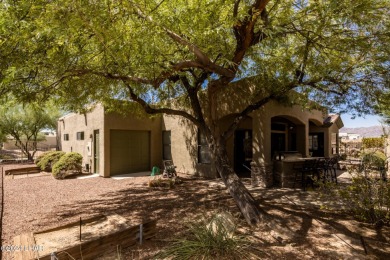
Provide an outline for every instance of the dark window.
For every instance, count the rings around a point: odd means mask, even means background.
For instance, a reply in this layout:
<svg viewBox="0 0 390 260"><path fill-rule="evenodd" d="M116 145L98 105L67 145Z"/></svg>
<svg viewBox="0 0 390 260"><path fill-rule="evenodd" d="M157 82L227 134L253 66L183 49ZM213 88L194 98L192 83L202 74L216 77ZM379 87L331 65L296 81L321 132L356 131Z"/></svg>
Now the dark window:
<svg viewBox="0 0 390 260"><path fill-rule="evenodd" d="M199 129L198 134L198 163L203 163L207 164L211 162L210 152L206 137Z"/></svg>
<svg viewBox="0 0 390 260"><path fill-rule="evenodd" d="M171 147L171 131L164 131L162 132L163 150L163 160L172 160Z"/></svg>
<svg viewBox="0 0 390 260"><path fill-rule="evenodd" d="M84 140L84 132L77 132L77 136L76 139L79 140Z"/></svg>
<svg viewBox="0 0 390 260"><path fill-rule="evenodd" d="M286 125L282 123L272 123L271 126L271 130L276 131L286 131Z"/></svg>
<svg viewBox="0 0 390 260"><path fill-rule="evenodd" d="M65 134L63 135L64 141L68 141L69 139L69 134Z"/></svg>

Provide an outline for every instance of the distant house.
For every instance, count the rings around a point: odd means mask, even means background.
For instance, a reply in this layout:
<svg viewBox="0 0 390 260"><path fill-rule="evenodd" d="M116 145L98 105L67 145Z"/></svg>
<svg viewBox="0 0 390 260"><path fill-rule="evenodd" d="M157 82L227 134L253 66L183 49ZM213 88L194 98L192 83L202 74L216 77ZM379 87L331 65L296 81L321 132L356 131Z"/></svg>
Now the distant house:
<svg viewBox="0 0 390 260"><path fill-rule="evenodd" d="M362 138L362 136L358 134L352 133L344 133L340 132L339 135L340 139L343 141L357 140L361 140Z"/></svg>
<svg viewBox="0 0 390 260"><path fill-rule="evenodd" d="M104 177L120 174L150 171L153 166L162 166L162 160L173 160L179 172L211 177L217 176L210 157L208 147L203 134L190 122L179 117L163 115L158 117L148 118L140 118L131 114L125 116L107 111L102 105L97 105L91 112L84 114L70 114L58 119L58 133L60 137L60 148L67 152L73 151L83 154L85 168ZM339 142L338 131L343 125L341 118L337 115L329 115L319 110L303 110L299 105L288 106L272 101L243 120L234 134L227 142L228 155L233 168L241 177L248 173L252 161L266 172L272 172L275 156L284 153L294 152L304 157L312 156L331 157L339 152ZM244 99L229 97L232 101L228 106L220 107L218 111L220 128L224 130L232 121L235 115L246 106ZM236 95L240 90L235 90Z"/></svg>

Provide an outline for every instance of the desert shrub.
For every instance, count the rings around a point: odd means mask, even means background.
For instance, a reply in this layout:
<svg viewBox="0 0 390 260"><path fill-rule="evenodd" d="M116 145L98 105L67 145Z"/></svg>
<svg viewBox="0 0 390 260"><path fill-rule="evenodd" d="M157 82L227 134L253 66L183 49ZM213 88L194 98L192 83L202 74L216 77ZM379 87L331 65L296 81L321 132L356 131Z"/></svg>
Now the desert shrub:
<svg viewBox="0 0 390 260"><path fill-rule="evenodd" d="M15 158L11 155L7 154L0 154L0 160L6 160L13 159Z"/></svg>
<svg viewBox="0 0 390 260"><path fill-rule="evenodd" d="M320 184L320 190L323 197L327 197L331 202L337 202L334 208L330 207L329 210L343 210L352 214L357 219L361 221L377 224L390 224L390 182L382 179L383 178L367 177L369 176L376 175L371 173L355 169L349 173L352 175L352 180L350 184L344 185L337 185L329 183Z"/></svg>
<svg viewBox="0 0 390 260"><path fill-rule="evenodd" d="M349 203L350 209L355 217L362 221L373 223L390 223L390 183L381 179L367 178L361 174L358 175L353 177L351 185L345 188L340 190L339 194Z"/></svg>
<svg viewBox="0 0 390 260"><path fill-rule="evenodd" d="M363 148L367 149L368 148L383 148L385 143L385 138L383 137L375 137L371 138L363 138L362 141Z"/></svg>
<svg viewBox="0 0 390 260"><path fill-rule="evenodd" d="M182 181L179 177L171 178L164 178L158 177L149 181L148 185L150 186L148 187L164 187L169 188L171 189L175 187L175 185L182 183Z"/></svg>
<svg viewBox="0 0 390 260"><path fill-rule="evenodd" d="M366 153L362 155L362 162L365 167L366 168L370 168L383 169L385 168L386 160L387 159L385 154L384 153L379 151L377 151L370 153Z"/></svg>
<svg viewBox="0 0 390 260"><path fill-rule="evenodd" d="M360 150L354 148L352 149L348 152L348 154L349 156L354 158L358 158L360 155Z"/></svg>
<svg viewBox="0 0 390 260"><path fill-rule="evenodd" d="M231 224L231 220L226 221L226 218L220 218L220 214L216 214L208 218L204 217L200 221L187 224L188 232L184 237L176 240L164 250L156 256L159 259L243 259L259 259L254 252L254 250L246 235L237 235L236 226Z"/></svg>
<svg viewBox="0 0 390 260"><path fill-rule="evenodd" d="M82 160L83 158L81 154L74 152L69 152L71 153L67 153L60 158L53 166L52 171L52 175L57 179L62 179L68 175L70 175L76 173L80 173L82 170Z"/></svg>
<svg viewBox="0 0 390 260"><path fill-rule="evenodd" d="M347 159L347 154L343 153L344 154L340 154L339 158L342 162L343 161Z"/></svg>
<svg viewBox="0 0 390 260"><path fill-rule="evenodd" d="M41 168L41 170L49 172L51 171L54 164L64 155L65 155L65 152L59 151L49 151L51 152L47 152L38 157L35 161L36 165Z"/></svg>

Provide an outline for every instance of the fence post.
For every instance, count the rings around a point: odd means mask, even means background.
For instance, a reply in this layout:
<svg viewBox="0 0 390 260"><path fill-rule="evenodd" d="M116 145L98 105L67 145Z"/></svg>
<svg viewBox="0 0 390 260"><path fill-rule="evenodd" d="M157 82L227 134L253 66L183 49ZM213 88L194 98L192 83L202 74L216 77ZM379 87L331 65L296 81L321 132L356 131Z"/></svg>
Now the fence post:
<svg viewBox="0 0 390 260"><path fill-rule="evenodd" d="M49 259L54 260L58 260L57 256L56 256L55 252L52 252L50 256L52 257Z"/></svg>
<svg viewBox="0 0 390 260"><path fill-rule="evenodd" d="M143 239L143 224L140 224L140 234L139 239L140 245L142 245Z"/></svg>

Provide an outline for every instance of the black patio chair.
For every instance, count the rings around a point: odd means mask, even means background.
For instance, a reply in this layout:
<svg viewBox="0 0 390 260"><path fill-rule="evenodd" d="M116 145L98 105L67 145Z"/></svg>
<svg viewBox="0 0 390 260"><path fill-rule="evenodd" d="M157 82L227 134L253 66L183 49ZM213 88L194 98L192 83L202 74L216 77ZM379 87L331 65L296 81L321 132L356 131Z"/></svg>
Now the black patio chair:
<svg viewBox="0 0 390 260"><path fill-rule="evenodd" d="M337 167L338 159L337 157L333 157L331 158L327 158L324 167L324 172L325 180L329 180L328 179L332 182L335 182L337 185Z"/></svg>

